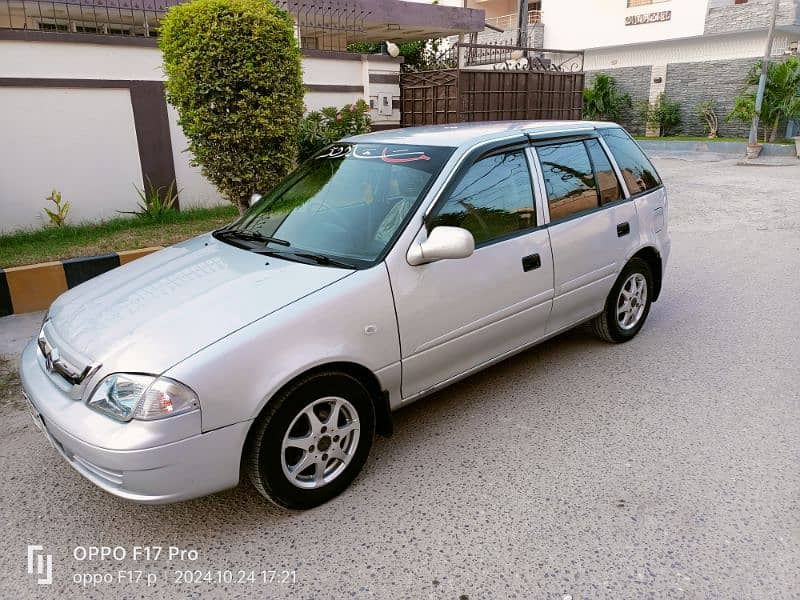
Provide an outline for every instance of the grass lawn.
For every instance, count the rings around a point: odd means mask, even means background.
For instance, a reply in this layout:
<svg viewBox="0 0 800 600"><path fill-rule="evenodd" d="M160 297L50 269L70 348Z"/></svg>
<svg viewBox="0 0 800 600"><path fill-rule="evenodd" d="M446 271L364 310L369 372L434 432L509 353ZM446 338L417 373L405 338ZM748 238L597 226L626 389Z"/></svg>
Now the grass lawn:
<svg viewBox="0 0 800 600"><path fill-rule="evenodd" d="M666 137L652 136L634 136L636 140L659 141L681 141L712 142L748 142L747 138L727 137L710 138L703 136L670 136ZM786 145L795 143L793 140L778 139L773 143Z"/></svg>
<svg viewBox="0 0 800 600"><path fill-rule="evenodd" d="M222 226L234 220L238 214L237 209L231 205L217 207L186 210L172 214L158 221L144 219L136 217L114 219L98 223L49 227L37 230L26 230L0 236L0 268L4 268L61 259L155 246L167 246Z"/></svg>

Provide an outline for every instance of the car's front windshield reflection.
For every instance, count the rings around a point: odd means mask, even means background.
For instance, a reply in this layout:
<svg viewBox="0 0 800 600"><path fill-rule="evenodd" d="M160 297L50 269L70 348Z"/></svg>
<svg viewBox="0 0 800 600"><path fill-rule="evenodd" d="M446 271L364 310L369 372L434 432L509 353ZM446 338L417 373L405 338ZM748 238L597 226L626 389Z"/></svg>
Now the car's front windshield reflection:
<svg viewBox="0 0 800 600"><path fill-rule="evenodd" d="M357 266L366 266L378 259L397 234L424 191L452 152L452 148L385 144L339 144L329 148L305 163L270 194L262 199L231 227L236 230L287 241L288 247L274 246L282 251L313 253L344 260Z"/></svg>

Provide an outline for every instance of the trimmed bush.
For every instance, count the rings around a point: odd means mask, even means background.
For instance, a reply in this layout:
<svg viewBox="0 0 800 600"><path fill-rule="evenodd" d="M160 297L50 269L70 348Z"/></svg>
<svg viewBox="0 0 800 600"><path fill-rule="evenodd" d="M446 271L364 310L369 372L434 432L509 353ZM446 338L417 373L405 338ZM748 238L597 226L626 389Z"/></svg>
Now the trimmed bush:
<svg viewBox="0 0 800 600"><path fill-rule="evenodd" d="M303 119L300 126L299 147L299 160L305 160L326 146L344 137L369 132L371 123L369 112L369 107L364 100L359 100L354 104L349 104L340 109L333 107L328 107L308 113Z"/></svg>
<svg viewBox="0 0 800 600"><path fill-rule="evenodd" d="M303 92L299 50L294 34L294 26L290 15L267 0L193 0L169 9L161 25L159 42L164 58L167 98L178 110L180 124L189 141L189 148L205 176L214 183L223 195L243 212L251 193L268 191L295 166L297 154L298 130L303 111Z"/></svg>

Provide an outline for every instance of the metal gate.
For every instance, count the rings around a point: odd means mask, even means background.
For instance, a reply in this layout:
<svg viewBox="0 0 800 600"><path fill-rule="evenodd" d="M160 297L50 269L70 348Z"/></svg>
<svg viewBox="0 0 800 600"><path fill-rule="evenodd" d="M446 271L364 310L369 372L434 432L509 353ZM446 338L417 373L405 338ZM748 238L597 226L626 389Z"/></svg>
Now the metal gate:
<svg viewBox="0 0 800 600"><path fill-rule="evenodd" d="M449 55L439 58L434 70L402 72L400 78L401 126L455 123L459 122L528 119L549 119L572 120L581 118L583 103L583 54L579 52L567 52L486 44L465 44L457 44L448 50Z"/></svg>

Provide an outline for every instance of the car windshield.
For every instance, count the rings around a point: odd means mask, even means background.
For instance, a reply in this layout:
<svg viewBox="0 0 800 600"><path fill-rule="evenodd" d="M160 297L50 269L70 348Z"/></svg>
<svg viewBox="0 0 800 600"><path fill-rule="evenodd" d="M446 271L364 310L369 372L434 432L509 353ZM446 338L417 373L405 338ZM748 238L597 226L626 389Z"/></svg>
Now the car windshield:
<svg viewBox="0 0 800 600"><path fill-rule="evenodd" d="M353 144L340 144L330 147L303 164L282 183L229 227L217 233L250 242L241 246L297 261L313 258L321 265L365 267L377 260L403 227L420 197L452 152L452 148L386 144Z"/></svg>

